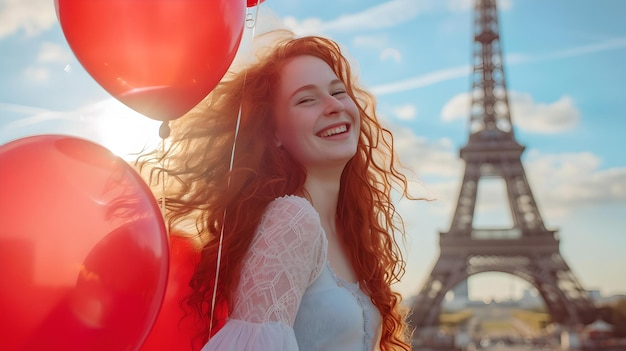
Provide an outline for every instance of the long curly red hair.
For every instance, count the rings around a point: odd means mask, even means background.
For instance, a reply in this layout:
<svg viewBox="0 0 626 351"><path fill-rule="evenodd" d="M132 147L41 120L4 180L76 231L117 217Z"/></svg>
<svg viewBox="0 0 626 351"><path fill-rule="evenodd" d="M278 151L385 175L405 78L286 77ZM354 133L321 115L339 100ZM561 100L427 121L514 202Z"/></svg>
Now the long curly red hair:
<svg viewBox="0 0 626 351"><path fill-rule="evenodd" d="M331 40L315 36L296 38L289 36L272 43L271 47L243 70L229 72L205 100L185 116L171 122L172 134L164 151L144 155L138 163L143 170L152 164L149 180L152 185L158 185L162 171L166 173L166 217L171 228L187 227L187 232L197 233L201 249L200 261L190 283L193 292L186 300L186 304L201 322L200 345L208 339L213 292L220 235L223 231L222 253L216 298L219 302L229 304L238 282L243 259L252 241L254 232L268 203L282 195L302 193L306 175L304 168L276 146L272 103L283 66L292 57L303 55L315 56L325 61L345 84L349 95L356 101L361 119L361 127L357 153L347 164L342 175L337 211L337 227L361 286L379 310L383 319L380 349L384 351L395 350L410 350L404 312L400 307L401 296L391 290L391 285L399 280L404 273L404 263L395 236L396 232L404 236L403 224L391 200L391 193L394 188L408 198L407 183L395 157L392 134L380 124L376 115L374 97L360 86L338 44ZM230 163L238 115L241 119L236 140L232 169Z"/></svg>

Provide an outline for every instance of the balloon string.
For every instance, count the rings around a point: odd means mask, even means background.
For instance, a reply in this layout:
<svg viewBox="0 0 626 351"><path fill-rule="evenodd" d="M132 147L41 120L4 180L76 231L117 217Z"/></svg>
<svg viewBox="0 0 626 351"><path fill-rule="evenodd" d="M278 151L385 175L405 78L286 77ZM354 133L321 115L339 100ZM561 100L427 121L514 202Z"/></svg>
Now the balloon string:
<svg viewBox="0 0 626 351"><path fill-rule="evenodd" d="M226 210L225 208L223 215L222 223L218 245L216 268L212 294L209 329L209 340L213 329L213 324L217 293L219 274L221 266L222 253L225 223L226 219ZM233 144L231 149L231 153L227 183L227 192L230 187L232 170L233 170L236 145L240 127L242 114L242 105L240 102L236 123ZM255 35L256 23L254 23L254 19L252 19L247 16L246 22L253 20L252 29L252 39ZM245 87L247 75L247 71L245 71L242 86L242 92L245 91ZM255 18L258 18L259 9L259 5L257 5Z"/></svg>
<svg viewBox="0 0 626 351"><path fill-rule="evenodd" d="M160 203L161 207L162 215L165 216L166 206L165 208L166 200L166 187L165 180L166 182L165 159L166 152L165 147L165 139L169 136L170 132L169 121L164 121L161 125L159 129L159 134L162 139L161 144L161 169L162 167L161 176L161 192L162 194ZM169 226L165 225L167 236L169 240Z"/></svg>
<svg viewBox="0 0 626 351"><path fill-rule="evenodd" d="M166 197L165 191L166 193L165 186L165 173L164 169L165 167L164 163L165 151L165 140L163 139L161 144L162 160L162 166L163 170L161 172L161 182L162 186L161 190L162 194L161 199L161 209L163 214L165 214L165 195Z"/></svg>
<svg viewBox="0 0 626 351"><path fill-rule="evenodd" d="M226 208L223 213L223 217L218 246L217 258L215 276L211 304L210 322L209 329L209 335L211 334L213 327L213 321L216 302L217 289L218 285L219 275L221 264L222 253L224 233L224 229L226 218ZM229 173L227 181L227 190L230 186L231 174L233 168L237 137L238 136L241 118L242 108L240 104L239 108L236 124L234 139L231 152L231 156L229 168ZM244 79L243 84L245 86L246 75L244 75Z"/></svg>

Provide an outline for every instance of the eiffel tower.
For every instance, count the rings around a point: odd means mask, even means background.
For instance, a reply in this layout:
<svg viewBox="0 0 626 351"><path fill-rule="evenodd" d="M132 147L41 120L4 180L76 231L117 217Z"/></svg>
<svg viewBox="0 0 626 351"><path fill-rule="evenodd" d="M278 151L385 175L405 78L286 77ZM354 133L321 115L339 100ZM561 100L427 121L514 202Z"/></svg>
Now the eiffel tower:
<svg viewBox="0 0 626 351"><path fill-rule="evenodd" d="M460 151L460 156L465 162L465 170L457 205L449 230L439 235L440 256L413 304L409 322L414 328L437 326L441 304L447 292L473 275L485 272L499 272L511 274L528 282L536 288L543 299L553 321L565 325L591 322L595 316L595 309L589 295L582 287L559 252L559 241L556 231L546 229L529 185L521 160L521 156L525 148L516 141L510 115L499 36L496 0L476 0L474 16L474 44L469 139L466 145ZM480 229L474 227L474 216L479 181L488 177L505 180L513 227Z"/></svg>

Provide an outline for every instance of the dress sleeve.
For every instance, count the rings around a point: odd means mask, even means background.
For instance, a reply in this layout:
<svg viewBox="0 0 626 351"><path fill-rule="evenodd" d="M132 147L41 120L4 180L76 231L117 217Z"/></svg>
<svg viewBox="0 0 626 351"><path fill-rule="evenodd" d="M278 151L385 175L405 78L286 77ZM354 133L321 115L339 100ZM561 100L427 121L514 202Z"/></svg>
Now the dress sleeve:
<svg viewBox="0 0 626 351"><path fill-rule="evenodd" d="M319 276L326 259L326 240L322 230L318 215L306 199L292 196L277 199L270 203L256 231L255 236L243 264L238 288L233 298L233 310L227 322L222 329L209 340L201 351L258 350L275 350L294 351L298 349L293 328L294 321L303 295L308 286Z"/></svg>

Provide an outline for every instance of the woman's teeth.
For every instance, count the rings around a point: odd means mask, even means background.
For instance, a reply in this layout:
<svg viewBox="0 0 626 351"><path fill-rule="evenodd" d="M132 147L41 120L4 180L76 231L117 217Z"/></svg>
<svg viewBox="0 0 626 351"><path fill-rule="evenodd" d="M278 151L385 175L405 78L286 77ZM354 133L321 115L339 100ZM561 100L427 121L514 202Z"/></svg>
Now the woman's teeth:
<svg viewBox="0 0 626 351"><path fill-rule="evenodd" d="M343 133L347 131L347 127L346 125L342 125L337 127L325 130L318 135L322 137L327 137L338 134Z"/></svg>

